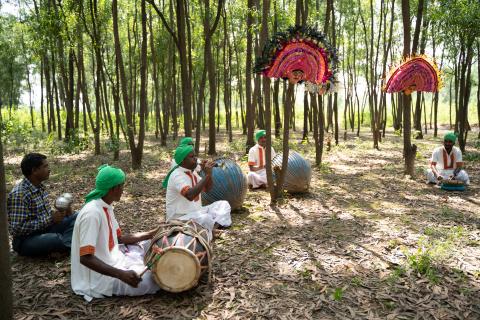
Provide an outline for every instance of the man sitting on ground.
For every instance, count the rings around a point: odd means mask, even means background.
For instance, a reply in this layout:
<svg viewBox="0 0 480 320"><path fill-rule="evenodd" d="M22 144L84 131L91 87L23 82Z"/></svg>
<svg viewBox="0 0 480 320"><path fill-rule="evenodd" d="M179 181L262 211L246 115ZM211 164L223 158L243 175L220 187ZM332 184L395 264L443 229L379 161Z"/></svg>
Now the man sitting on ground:
<svg viewBox="0 0 480 320"><path fill-rule="evenodd" d="M61 211L57 209L52 210L48 198L48 193L43 183L49 178L50 170L46 155L36 153L26 154L21 162L21 169L24 176L24 179L14 187L8 196L7 205L7 209L9 225L9 230L13 238L12 245L13 249L20 255L27 256L37 256L46 255L55 252L70 252L72 232L76 217L76 214L72 215L71 208Z"/></svg>
<svg viewBox="0 0 480 320"><path fill-rule="evenodd" d="M446 179L462 181L467 186L470 182L468 175L465 170L462 169L464 164L462 157L462 153L460 149L454 146L457 136L452 132L450 132L446 134L445 133L443 146L438 147L434 149L430 163L430 169L427 170L427 182L435 184L440 182Z"/></svg>
<svg viewBox="0 0 480 320"><path fill-rule="evenodd" d="M261 188L265 188L267 185L267 178L265 166L266 158L266 154L265 150L266 144L266 134L265 130L260 130L256 133L255 137L257 141L257 144L251 148L250 148L248 156L248 163L250 171L247 176L248 183L249 187L254 189ZM275 157L275 152L272 146L271 151L271 158Z"/></svg>
<svg viewBox="0 0 480 320"><path fill-rule="evenodd" d="M212 188L214 182L212 178L212 169L215 163L211 161L203 161L201 165L206 176L202 179L195 170L197 163L197 159L192 145L180 145L176 150L174 156L175 160L179 165L171 169L163 182L163 187L167 189L166 194L166 222L175 219L187 221L191 219L200 224L209 231L210 238L212 238L212 233L218 224L225 227L231 226L231 219L230 215L231 207L227 201L217 201L207 206L202 206L201 196L201 192L208 191Z"/></svg>
<svg viewBox="0 0 480 320"><path fill-rule="evenodd" d="M93 298L101 298L105 296L135 296L156 293L159 289L152 276L151 271L146 271L142 278L138 275L146 269L143 262L145 251L149 246L150 240L155 234L157 229L133 234L122 234L113 211L112 203L121 200L125 178L123 170L106 165L102 165L96 178L96 188L86 196L86 203L79 213L73 233L71 259L71 283L73 291L77 294L82 295L88 302Z"/></svg>

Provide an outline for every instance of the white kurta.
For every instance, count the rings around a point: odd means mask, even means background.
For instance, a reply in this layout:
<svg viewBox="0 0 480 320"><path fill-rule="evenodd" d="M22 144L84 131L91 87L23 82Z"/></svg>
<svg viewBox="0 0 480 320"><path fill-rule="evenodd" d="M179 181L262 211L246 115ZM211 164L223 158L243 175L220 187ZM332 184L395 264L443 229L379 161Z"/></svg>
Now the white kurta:
<svg viewBox="0 0 480 320"><path fill-rule="evenodd" d="M118 290L127 295L140 295L148 293L154 293L160 289L154 281L150 271L146 271L137 289L115 278L98 273L80 263L80 259L82 255L92 254L105 263L116 268L124 270L133 270L139 273L144 269L143 259L144 251L139 245L124 246L118 244L118 237L122 234L113 212L113 207L99 199L89 202L81 209L76 220L72 237L71 254L71 282L72 288L75 293L83 296L88 301L106 296L119 295Z"/></svg>
<svg viewBox="0 0 480 320"><path fill-rule="evenodd" d="M250 148L248 156L248 165L256 167L256 168L264 166L266 162L266 154L265 149L258 144L257 144L251 148ZM262 185L267 185L267 180L266 169L262 169L254 172L249 172L247 175L248 184L254 188L258 188ZM271 155L272 159L276 154L272 146L271 153L273 154Z"/></svg>
<svg viewBox="0 0 480 320"><path fill-rule="evenodd" d="M438 172L442 177L442 178L447 179L452 176L454 171L459 165L463 165L463 159L461 151L458 147L453 146L451 151L449 154L445 149L443 145L434 149L432 156L430 160L430 163L435 166ZM460 170L455 179L462 181L466 184L470 183L468 175L465 170ZM428 168L427 173L427 179L429 182L436 183L438 182L437 178L434 175L432 170Z"/></svg>
<svg viewBox="0 0 480 320"><path fill-rule="evenodd" d="M231 208L227 201L217 201L207 206L202 206L201 201L201 194L191 201L186 198L185 195L189 189L194 187L201 179L197 172L181 167L179 167L171 173L168 183L166 195L166 220L167 222L173 219L184 220L193 220L209 230L210 238L215 223L225 227L229 227L232 223L230 214Z"/></svg>

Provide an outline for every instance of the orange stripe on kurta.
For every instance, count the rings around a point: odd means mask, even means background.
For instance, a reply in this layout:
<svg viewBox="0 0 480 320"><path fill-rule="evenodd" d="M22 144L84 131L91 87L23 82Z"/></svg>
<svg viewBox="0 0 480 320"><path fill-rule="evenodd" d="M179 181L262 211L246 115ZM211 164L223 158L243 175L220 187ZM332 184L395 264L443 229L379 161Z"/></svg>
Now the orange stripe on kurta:
<svg viewBox="0 0 480 320"><path fill-rule="evenodd" d="M189 186L184 186L186 187L182 188L181 193L180 191L181 195L183 195L185 197L187 192L191 189L190 188Z"/></svg>
<svg viewBox="0 0 480 320"><path fill-rule="evenodd" d="M248 165L251 166L255 166L256 164L256 162L248 162Z"/></svg>
<svg viewBox="0 0 480 320"><path fill-rule="evenodd" d="M454 162L455 158L454 155L453 150L452 150L450 158L451 159L451 163L449 166L449 158L446 150L444 148L443 153L444 170L445 169L453 169L455 161Z"/></svg>
<svg viewBox="0 0 480 320"><path fill-rule="evenodd" d="M109 229L109 251L111 251L113 249L114 245L113 235L111 222L107 207L106 209L104 206L103 208L106 215Z"/></svg>
<svg viewBox="0 0 480 320"><path fill-rule="evenodd" d="M80 246L79 255L81 256L93 254L95 253L95 247L90 245L85 246L81 247Z"/></svg>
<svg viewBox="0 0 480 320"><path fill-rule="evenodd" d="M121 237L122 233L120 228L119 228L116 230L117 238Z"/></svg>
<svg viewBox="0 0 480 320"><path fill-rule="evenodd" d="M263 148L261 147L258 148L259 154L259 167L262 167L264 165L263 156Z"/></svg>
<svg viewBox="0 0 480 320"><path fill-rule="evenodd" d="M184 171L191 180L192 186L192 188L196 186L197 182L197 177L195 175L188 171ZM199 195L198 195L192 200L194 201L198 201L199 199ZM183 189L182 190L183 192Z"/></svg>

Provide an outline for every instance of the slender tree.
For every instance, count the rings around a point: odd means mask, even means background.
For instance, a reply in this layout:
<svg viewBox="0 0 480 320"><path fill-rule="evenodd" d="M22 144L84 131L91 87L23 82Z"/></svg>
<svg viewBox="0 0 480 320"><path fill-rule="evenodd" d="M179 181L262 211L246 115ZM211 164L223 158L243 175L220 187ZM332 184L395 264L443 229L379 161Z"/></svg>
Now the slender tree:
<svg viewBox="0 0 480 320"><path fill-rule="evenodd" d="M3 155L3 145L2 143L3 139L2 130L0 130L0 311L0 319L9 320L13 318L13 308L12 285L10 261L10 252L8 232L7 211L7 207L5 171ZM0 121L0 127L2 124Z"/></svg>

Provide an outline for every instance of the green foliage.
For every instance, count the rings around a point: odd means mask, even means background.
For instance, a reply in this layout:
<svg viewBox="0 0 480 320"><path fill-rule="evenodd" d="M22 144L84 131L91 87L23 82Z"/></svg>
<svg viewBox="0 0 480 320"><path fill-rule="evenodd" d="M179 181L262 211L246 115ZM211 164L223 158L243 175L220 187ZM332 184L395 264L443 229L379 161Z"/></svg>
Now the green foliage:
<svg viewBox="0 0 480 320"><path fill-rule="evenodd" d="M480 162L480 153L476 152L468 152L463 155L464 160L469 162L470 163Z"/></svg>
<svg viewBox="0 0 480 320"><path fill-rule="evenodd" d="M458 245L461 240L465 237L465 230L460 226L455 226L451 227L427 227L424 231L424 236L420 237L417 243L417 249L412 252L408 252L404 250L407 258L407 265L414 271L428 278L431 282L436 283L439 281L439 276L436 264L441 261L448 259L452 254L452 249Z"/></svg>
<svg viewBox="0 0 480 320"><path fill-rule="evenodd" d="M336 287L332 294L332 299L338 302L342 300L344 293L344 289L342 288Z"/></svg>
<svg viewBox="0 0 480 320"><path fill-rule="evenodd" d="M31 127L31 124L28 113L22 111L25 110L18 110L12 114L12 117L6 117L6 112L3 112L3 122L0 123L1 134L5 148L27 150L32 146L37 146L41 144L46 135L37 129Z"/></svg>
<svg viewBox="0 0 480 320"><path fill-rule="evenodd" d="M393 284L397 282L406 272L405 268L401 266L397 266L390 275L386 279L388 283Z"/></svg>
<svg viewBox="0 0 480 320"><path fill-rule="evenodd" d="M6 104L10 107L17 106L19 101L22 87L22 82L25 77L26 68L23 60L20 34L14 30L19 23L13 15L0 15L0 111Z"/></svg>
<svg viewBox="0 0 480 320"><path fill-rule="evenodd" d="M77 154L89 148L91 144L88 137L80 137L79 133L75 130L72 134L70 139L60 141L56 139L56 133L52 132L48 135L45 144L45 146L49 151L52 155L69 154L73 153Z"/></svg>

